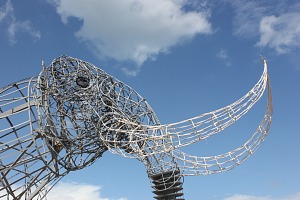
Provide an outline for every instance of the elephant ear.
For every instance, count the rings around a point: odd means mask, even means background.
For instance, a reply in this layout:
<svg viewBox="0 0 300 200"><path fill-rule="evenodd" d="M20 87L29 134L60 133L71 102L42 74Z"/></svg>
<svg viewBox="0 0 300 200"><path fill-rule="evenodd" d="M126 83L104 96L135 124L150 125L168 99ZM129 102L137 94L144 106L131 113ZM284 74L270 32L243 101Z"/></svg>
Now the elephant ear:
<svg viewBox="0 0 300 200"><path fill-rule="evenodd" d="M61 178L66 174L64 169L59 168L56 163L51 157L51 153L45 141L41 136L41 130L39 126L39 122L37 110L38 105L37 100L41 97L37 92L37 76L31 78L22 80L9 85L0 89L0 171L1 175L0 182L0 199L43 199L49 190L49 188L43 187L47 185L53 186Z"/></svg>

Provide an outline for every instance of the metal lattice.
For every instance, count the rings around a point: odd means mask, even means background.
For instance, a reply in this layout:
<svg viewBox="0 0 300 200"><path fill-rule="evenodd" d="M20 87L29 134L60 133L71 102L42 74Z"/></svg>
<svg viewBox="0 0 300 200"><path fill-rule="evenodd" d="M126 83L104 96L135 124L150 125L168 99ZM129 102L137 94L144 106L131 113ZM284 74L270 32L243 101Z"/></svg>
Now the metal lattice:
<svg viewBox="0 0 300 200"><path fill-rule="evenodd" d="M264 70L259 80L249 92L241 98L233 103L220 109L186 120L176 123L162 125L147 101L131 88L90 63L74 58L66 56L62 56L57 58L36 77L20 81L0 89L0 170L1 174L0 185L0 199L45 199L48 191L63 177L71 171L79 170L93 163L107 151L126 157L139 159L145 165L149 178L152 182L156 199L183 199L183 176L206 175L230 170L252 155L263 141L268 133L272 118L272 98L266 63L263 58ZM196 143L224 130L246 114L262 96L267 87L268 93L268 100L265 114L257 130L248 141L236 149L223 154L205 157L190 155L180 150L181 147Z"/></svg>

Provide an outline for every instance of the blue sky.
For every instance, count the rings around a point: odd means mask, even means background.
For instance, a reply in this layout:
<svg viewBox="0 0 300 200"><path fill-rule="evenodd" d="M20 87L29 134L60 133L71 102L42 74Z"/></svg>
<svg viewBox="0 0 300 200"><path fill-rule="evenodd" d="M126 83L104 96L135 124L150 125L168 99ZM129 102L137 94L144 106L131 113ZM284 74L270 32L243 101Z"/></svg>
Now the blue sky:
<svg viewBox="0 0 300 200"><path fill-rule="evenodd" d="M300 3L295 0L224 0L220 1L182 0L114 0L104 1L88 0L84 1L74 0L9 0L0 0L0 49L1 71L0 88L21 79L37 75L41 70L42 59L48 66L54 58L64 54L90 62L132 87L148 100L162 123L175 122L226 106L244 95L258 80L263 69L259 54L263 55L268 62L273 95L274 107L273 122L267 139L256 153L244 163L231 171L214 175L195 177L186 177L184 185L185 198L189 200L207 199L216 200L300 200L300 145L299 124L300 100ZM71 173L62 180L49 195L49 199L128 200L152 199L150 184L144 166L136 160L124 158L107 152L93 165L80 171ZM222 152L224 144L230 144L233 148L239 146L251 136L263 116L266 100L266 95L244 119L236 123L225 132L219 134L195 147L188 149L198 155L209 155Z"/></svg>

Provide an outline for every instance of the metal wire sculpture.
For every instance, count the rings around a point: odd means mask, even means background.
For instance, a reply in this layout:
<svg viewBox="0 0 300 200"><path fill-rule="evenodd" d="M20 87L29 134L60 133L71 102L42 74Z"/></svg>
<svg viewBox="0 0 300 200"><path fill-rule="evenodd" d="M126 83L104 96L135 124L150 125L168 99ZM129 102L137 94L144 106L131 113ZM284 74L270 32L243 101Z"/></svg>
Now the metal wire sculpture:
<svg viewBox="0 0 300 200"><path fill-rule="evenodd" d="M106 150L124 157L135 158L144 163L155 194L155 198L159 200L183 199L183 177L188 176L212 174L230 170L240 164L256 151L268 133L272 118L272 98L266 62L263 58L264 70L259 80L249 92L233 103L220 109L200 115L196 117L175 123L162 125L150 105L134 90L90 63L64 55L57 58L36 77L17 82L0 89L0 171L1 175L0 184L0 199L46 199L47 192L63 177L71 171L79 170L95 162ZM262 96L266 88L268 92L268 100L265 114L256 131L251 138L238 148L223 154L205 157L189 155L178 148L206 139L230 126L248 112L252 107Z"/></svg>

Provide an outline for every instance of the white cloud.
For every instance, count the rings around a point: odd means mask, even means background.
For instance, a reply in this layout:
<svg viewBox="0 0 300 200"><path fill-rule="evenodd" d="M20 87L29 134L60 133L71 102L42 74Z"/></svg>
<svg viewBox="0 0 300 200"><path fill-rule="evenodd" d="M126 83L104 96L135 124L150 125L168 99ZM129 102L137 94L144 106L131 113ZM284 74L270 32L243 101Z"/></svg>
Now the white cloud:
<svg viewBox="0 0 300 200"><path fill-rule="evenodd" d="M236 195L229 197L228 197L223 200L273 200L269 197L261 197L257 196L243 195L236 194Z"/></svg>
<svg viewBox="0 0 300 200"><path fill-rule="evenodd" d="M277 17L273 15L269 16L263 17L260 23L260 41L256 44L259 46L268 46L275 49L279 54L286 53L290 50L290 48L296 47L300 47L300 13L286 13L288 14L283 14Z"/></svg>
<svg viewBox="0 0 300 200"><path fill-rule="evenodd" d="M10 0L7 0L4 6L0 8L0 23L7 22L7 31L8 37L10 44L14 44L17 42L16 38L16 34L22 32L30 35L32 38L36 39L40 39L41 35L41 33L35 29L32 25L30 21L26 20L27 21L21 21L17 20L14 14L14 9L12 4Z"/></svg>
<svg viewBox="0 0 300 200"><path fill-rule="evenodd" d="M235 10L235 14L233 23L234 27L233 33L241 37L249 37L256 36L258 33L259 27L259 23L260 19L264 16L268 9L267 5L262 5L268 1L262 2L261 2L250 0L228 0L229 3L233 6Z"/></svg>
<svg viewBox="0 0 300 200"><path fill-rule="evenodd" d="M287 14L292 13L299 13L300 9L300 3L296 1L293 2L277 0L275 1L268 1L246 0L224 0L233 6L234 10L234 14L235 13L233 21L233 33L238 36L243 37L251 37L259 35L260 25L261 20L265 17L275 15L273 16L278 16Z"/></svg>
<svg viewBox="0 0 300 200"><path fill-rule="evenodd" d="M300 192L299 192L295 194L284 198L281 200L299 200L300 198Z"/></svg>
<svg viewBox="0 0 300 200"><path fill-rule="evenodd" d="M279 198L273 198L270 196L258 196L246 195L242 195L238 194L228 197L222 200L299 200L300 198L300 192L297 193L290 196Z"/></svg>
<svg viewBox="0 0 300 200"><path fill-rule="evenodd" d="M41 35L41 34L39 31L35 30L31 24L28 20L21 22L14 20L13 21L8 27L7 30L9 38L10 43L12 44L16 43L16 34L20 32L23 32L29 34L32 38L36 39L40 39Z"/></svg>
<svg viewBox="0 0 300 200"><path fill-rule="evenodd" d="M102 197L100 192L101 188L100 186L86 184L82 184L73 182L59 182L58 184L53 187L53 188L46 196L48 200L101 200L126 200L128 199L123 197L116 199L106 198ZM16 185L12 185L13 190L14 189L18 188L20 189L15 192L15 196L22 192L22 188ZM4 190L0 190L0 196L4 195L8 193ZM39 199L40 198L36 196L33 200ZM25 199L23 197L21 200Z"/></svg>
<svg viewBox="0 0 300 200"><path fill-rule="evenodd" d="M72 200L113 200L109 198L105 198L101 196L100 191L101 187L99 186L85 184L81 184L72 182L59 182L49 193L47 196L47 200L67 200L65 199ZM116 200L128 200L125 198L120 198Z"/></svg>
<svg viewBox="0 0 300 200"><path fill-rule="evenodd" d="M2 6L4 7L0 7L0 24L13 10L12 6L10 2L10 1L8 1Z"/></svg>
<svg viewBox="0 0 300 200"><path fill-rule="evenodd" d="M294 47L300 47L300 24L299 26L300 16L299 12L300 10L300 3L296 2L292 3L288 3L287 1L267 1L245 0L226 0L233 6L235 13L233 25L233 33L240 37L255 37L259 36L259 40L256 44L256 46L263 47L267 46L271 48L275 49L276 52L280 54L289 52L290 49Z"/></svg>
<svg viewBox="0 0 300 200"><path fill-rule="evenodd" d="M88 43L99 57L104 58L111 58L120 61L134 61L139 67L147 60L155 59L158 54L167 52L171 47L191 38L200 33L206 34L211 33L211 26L207 19L207 14L203 11L184 11L183 7L186 1L180 0L125 0L121 1L115 0L106 1L90 0L83 1L79 0L52 0L63 22L67 24L70 17L74 17L78 19L82 22L82 26L75 34L80 40Z"/></svg>
<svg viewBox="0 0 300 200"><path fill-rule="evenodd" d="M228 55L227 51L225 49L221 49L216 55L216 57L224 61L227 66L230 66L231 65L231 61L230 61L231 59Z"/></svg>

